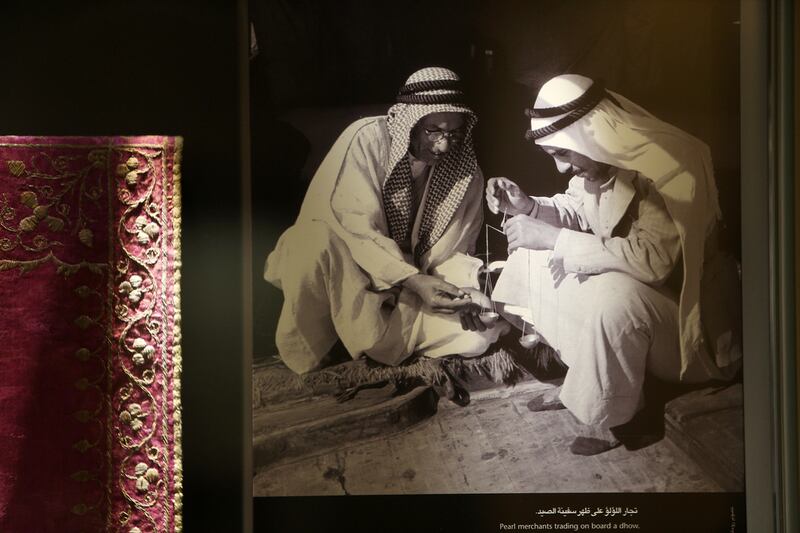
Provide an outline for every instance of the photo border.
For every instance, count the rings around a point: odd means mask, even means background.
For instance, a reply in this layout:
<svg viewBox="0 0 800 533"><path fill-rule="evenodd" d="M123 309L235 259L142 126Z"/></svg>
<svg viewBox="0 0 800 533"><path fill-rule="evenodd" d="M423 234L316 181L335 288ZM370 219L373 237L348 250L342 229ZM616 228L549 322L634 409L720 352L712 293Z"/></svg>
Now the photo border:
<svg viewBox="0 0 800 533"><path fill-rule="evenodd" d="M797 367L791 362L794 345L794 258L787 252L778 258L777 247L795 237L786 227L793 223L792 199L778 206L777 190L792 194L793 161L780 163L770 149L770 143L791 146L791 127L778 132L775 123L779 116L793 116L793 98L784 91L782 100L776 102L769 89L778 81L786 89L787 80L776 80L776 71L786 75L786 64L781 69L776 56L793 62L791 29L796 28L794 20L786 20L788 1L740 0L741 36L740 42L742 281L744 361L745 472L747 530L752 532L771 531L796 531L797 521L789 504L797 493L796 453L797 433L796 377L784 373ZM251 228L245 227L250 218L249 172L243 172L243 235L249 238ZM245 494L252 494L252 457L246 452L244 478ZM249 323L244 329L252 328L252 298L245 293L244 304ZM423 499L415 496L380 497L380 509L392 508L385 499L405 498ZM239 22L239 31L250 35L246 12ZM263 516L261 505L245 502L245 512L251 509L259 516ZM249 256L245 258L246 287L252 284ZM244 406L251 416L251 390L245 390ZM245 373L250 376L251 350L245 354ZM247 451L251 441L252 430L249 423L244 445ZM347 497L368 500L364 506L378 504L375 497ZM788 300L778 291L787 286L793 290ZM307 504L316 498L292 497ZM782 36L775 36L775 25L784 29ZM354 505L342 505L342 511L352 512ZM245 340L245 346L252 348L251 341ZM784 240L779 242L779 227ZM332 499L342 503L338 497L323 497ZM251 518L245 519L252 528ZM245 240L245 249L251 241Z"/></svg>

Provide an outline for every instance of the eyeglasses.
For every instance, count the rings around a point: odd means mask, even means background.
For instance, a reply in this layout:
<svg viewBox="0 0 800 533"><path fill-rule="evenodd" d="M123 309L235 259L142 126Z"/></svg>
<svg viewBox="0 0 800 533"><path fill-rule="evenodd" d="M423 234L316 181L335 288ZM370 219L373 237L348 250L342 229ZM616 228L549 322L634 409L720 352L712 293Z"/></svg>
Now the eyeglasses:
<svg viewBox="0 0 800 533"><path fill-rule="evenodd" d="M430 130L424 127L424 130L429 140L435 143L440 141L445 138L452 142L459 142L463 140L465 136L464 130L460 128L449 131L439 130Z"/></svg>

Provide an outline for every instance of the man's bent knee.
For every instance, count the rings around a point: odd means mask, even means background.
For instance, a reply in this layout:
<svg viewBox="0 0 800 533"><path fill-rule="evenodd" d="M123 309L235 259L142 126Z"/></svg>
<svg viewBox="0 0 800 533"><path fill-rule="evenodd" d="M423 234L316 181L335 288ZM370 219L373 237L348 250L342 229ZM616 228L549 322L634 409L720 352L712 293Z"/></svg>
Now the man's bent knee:
<svg viewBox="0 0 800 533"><path fill-rule="evenodd" d="M316 259L325 255L332 247L337 246L342 243L341 239L331 230L327 223L319 221L311 221L293 226L286 231L285 235L286 243L292 256L307 259Z"/></svg>
<svg viewBox="0 0 800 533"><path fill-rule="evenodd" d="M623 320L627 322L649 322L651 312L649 307L646 303L649 296L653 289L627 275L618 273L609 273L598 276L595 281L595 285L593 305L599 315L610 320Z"/></svg>

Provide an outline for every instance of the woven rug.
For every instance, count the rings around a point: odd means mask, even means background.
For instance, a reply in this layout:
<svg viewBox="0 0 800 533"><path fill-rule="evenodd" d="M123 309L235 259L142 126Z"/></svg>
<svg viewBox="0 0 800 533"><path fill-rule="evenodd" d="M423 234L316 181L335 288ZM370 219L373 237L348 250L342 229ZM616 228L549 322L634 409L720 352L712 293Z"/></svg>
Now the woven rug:
<svg viewBox="0 0 800 533"><path fill-rule="evenodd" d="M179 303L180 229L180 137L0 137L0 432L0 532L172 532L181 530L180 312Z"/></svg>
<svg viewBox="0 0 800 533"><path fill-rule="evenodd" d="M523 380L537 370L546 371L563 365L553 349L542 343L531 349L526 350L518 348L509 349L498 344L481 356L468 358L454 357L431 359L422 357L413 359L398 366L387 366L362 358L300 375L292 372L276 359L254 370L252 405L254 409L300 397L341 393L344 389L397 380L417 380L428 385L442 385L446 379L445 366L449 373L467 384L477 378L483 378L495 383L512 386Z"/></svg>

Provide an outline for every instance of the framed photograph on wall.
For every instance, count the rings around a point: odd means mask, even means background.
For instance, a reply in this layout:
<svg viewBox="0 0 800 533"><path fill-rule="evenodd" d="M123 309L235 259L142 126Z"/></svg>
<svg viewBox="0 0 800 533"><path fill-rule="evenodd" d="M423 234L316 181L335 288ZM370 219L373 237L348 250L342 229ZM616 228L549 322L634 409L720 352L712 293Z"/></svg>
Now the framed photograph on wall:
<svg viewBox="0 0 800 533"><path fill-rule="evenodd" d="M777 210L770 192L785 176L770 172L767 26L783 19L758 2L452 2L397 5L252 0L249 5L252 247L252 462L254 530L414 530L459 531L637 529L645 531L754 531L754 524L780 525L768 496L778 482L772 445L792 436L769 392L785 353L775 345L776 252ZM646 315L639 331L605 325L591 334L592 319L608 320L628 278L672 300L677 321L672 333L662 334L666 314L625 315L631 324ZM433 304L410 277L433 276L468 293L467 304ZM676 236L674 255L652 228L650 207L665 213ZM687 332L697 326L706 373L693 376ZM663 275L647 278L636 265L643 255L670 256ZM449 260L460 253L473 257L471 277L461 279ZM633 353L641 332L643 365L634 371L619 358ZM711 271L726 289L709 297ZM609 278L611 297L589 288ZM474 186L446 185L448 171ZM562 231L549 242L538 222ZM446 241L454 230L469 235L470 242ZM727 267L711 266L710 256L724 255ZM436 321L450 311L452 330ZM599 246L607 261L587 258ZM529 264L545 257L536 277ZM613 365L625 368L621 385ZM672 374L657 361L673 361ZM694 305L703 319L688 318ZM691 298L692 283L704 296Z"/></svg>

